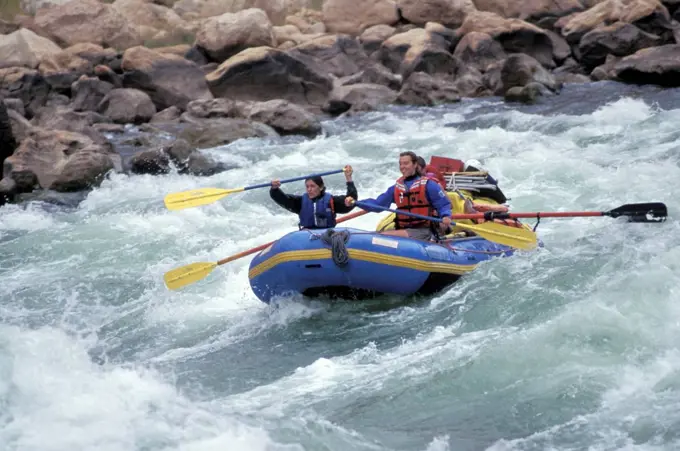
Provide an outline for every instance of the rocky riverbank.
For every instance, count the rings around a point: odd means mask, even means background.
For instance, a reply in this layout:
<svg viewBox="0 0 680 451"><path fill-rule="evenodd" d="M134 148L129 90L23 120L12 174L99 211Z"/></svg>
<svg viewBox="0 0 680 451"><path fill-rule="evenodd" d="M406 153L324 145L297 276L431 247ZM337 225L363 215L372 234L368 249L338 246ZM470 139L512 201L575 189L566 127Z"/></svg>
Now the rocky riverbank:
<svg viewBox="0 0 680 451"><path fill-rule="evenodd" d="M603 80L680 86L680 2L651 0L581 0L513 2L502 0L325 0L321 11L311 9L307 0L115 0L112 4L92 0L24 0L24 14L0 23L0 126L0 162L4 161L0 197L6 199L34 190L77 191L95 187L109 171L160 174L173 170L193 174L211 174L226 169L199 151L239 139L297 134L312 137L321 132L321 118L372 110L387 104L430 106L471 97L499 95L509 101L536 102L541 96L558 94L563 83ZM125 144L136 149L131 155L120 152L107 136L125 131L125 124L140 124L147 135Z"/></svg>

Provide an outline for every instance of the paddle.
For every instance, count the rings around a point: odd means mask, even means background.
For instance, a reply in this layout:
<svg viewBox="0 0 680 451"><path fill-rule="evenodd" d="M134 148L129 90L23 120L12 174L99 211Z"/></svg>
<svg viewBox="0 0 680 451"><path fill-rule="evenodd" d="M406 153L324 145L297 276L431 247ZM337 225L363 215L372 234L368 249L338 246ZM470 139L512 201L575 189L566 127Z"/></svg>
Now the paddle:
<svg viewBox="0 0 680 451"><path fill-rule="evenodd" d="M661 203L640 203L636 204L626 204L609 211L554 212L518 213L489 212L481 213L452 215L452 219L484 219L488 220L499 219L524 218L574 217L587 217L606 216L614 218L625 217L627 222L646 223L654 223L665 222L667 215L667 208L665 204Z"/></svg>
<svg viewBox="0 0 680 451"><path fill-rule="evenodd" d="M172 290L176 290L185 286L196 282L208 276L212 271L216 267L241 258L262 250L273 244L276 241L273 241L231 256L215 262L200 262L194 263L168 271L164 276L164 280L167 287ZM366 214L366 211L359 211L340 218L335 222L340 223Z"/></svg>
<svg viewBox="0 0 680 451"><path fill-rule="evenodd" d="M249 190L271 186L271 182L244 187L231 189L209 188L204 188L169 194L164 199L164 203L169 210L177 210L195 207L212 203L228 195ZM344 172L344 169L337 170L286 179L280 181L282 184L306 179L317 176L322 176L340 173Z"/></svg>
<svg viewBox="0 0 680 451"><path fill-rule="evenodd" d="M484 223L477 225L464 224L451 222L451 225L471 231L488 240L500 244L520 249L531 249L537 246L537 238L534 232L523 228L517 228L491 222ZM431 217L403 211L399 211L359 201L353 203L361 208L376 209L387 211L402 215L438 222L442 222L442 218Z"/></svg>

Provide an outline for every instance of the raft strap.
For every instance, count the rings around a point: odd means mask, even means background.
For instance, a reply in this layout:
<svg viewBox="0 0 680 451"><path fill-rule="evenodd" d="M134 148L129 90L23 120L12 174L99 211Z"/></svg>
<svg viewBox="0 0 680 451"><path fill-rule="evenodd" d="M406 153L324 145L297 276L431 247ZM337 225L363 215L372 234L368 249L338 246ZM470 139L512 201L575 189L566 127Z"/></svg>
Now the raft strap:
<svg viewBox="0 0 680 451"><path fill-rule="evenodd" d="M349 239L350 235L349 231L341 231L337 232L332 229L328 229L326 232L320 235L314 234L311 239L321 239L326 244L330 245L332 250L332 257L336 266L343 267L349 263L349 254L345 245Z"/></svg>

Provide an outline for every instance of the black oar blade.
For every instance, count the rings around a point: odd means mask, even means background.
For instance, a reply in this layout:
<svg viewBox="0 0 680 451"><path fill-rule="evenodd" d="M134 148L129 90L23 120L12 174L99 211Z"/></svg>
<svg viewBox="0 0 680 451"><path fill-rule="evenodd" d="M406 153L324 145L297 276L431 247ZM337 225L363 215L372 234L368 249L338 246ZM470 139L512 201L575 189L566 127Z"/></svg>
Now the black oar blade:
<svg viewBox="0 0 680 451"><path fill-rule="evenodd" d="M656 223L665 221L667 216L667 208L665 204L661 203L639 203L637 204L628 204L621 206L606 213L607 216L615 217L625 216L629 222L648 223Z"/></svg>

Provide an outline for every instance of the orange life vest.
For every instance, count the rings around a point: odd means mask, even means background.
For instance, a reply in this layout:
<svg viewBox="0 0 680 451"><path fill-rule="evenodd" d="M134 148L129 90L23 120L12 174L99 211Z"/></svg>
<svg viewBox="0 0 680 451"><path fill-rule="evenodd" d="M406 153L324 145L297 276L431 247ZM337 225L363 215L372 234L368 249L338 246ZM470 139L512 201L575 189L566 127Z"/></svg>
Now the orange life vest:
<svg viewBox="0 0 680 451"><path fill-rule="evenodd" d="M407 190L405 183L404 177L399 178L395 183L394 194L394 202L397 206L397 210L403 210L408 212L426 216L436 216L436 212L428 201L426 193L426 186L429 179L421 176L412 183L411 187ZM416 228L425 228L430 226L430 221L403 215L396 214L395 221L395 229Z"/></svg>

